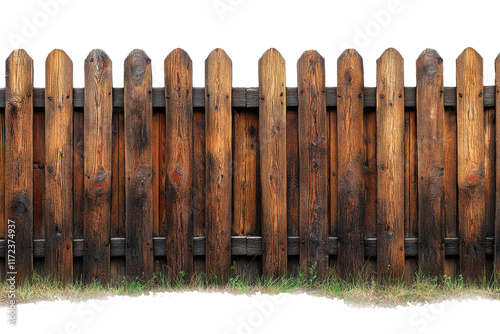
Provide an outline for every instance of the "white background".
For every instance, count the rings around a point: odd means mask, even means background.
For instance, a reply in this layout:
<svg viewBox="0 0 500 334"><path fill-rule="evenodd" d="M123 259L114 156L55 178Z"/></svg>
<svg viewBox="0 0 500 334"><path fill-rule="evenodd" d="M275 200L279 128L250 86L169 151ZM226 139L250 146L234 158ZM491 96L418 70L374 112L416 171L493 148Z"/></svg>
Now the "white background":
<svg viewBox="0 0 500 334"><path fill-rule="evenodd" d="M494 85L494 60L500 50L500 40L496 35L499 19L497 1L476 0L472 1L404 0L336 1L316 0L288 1L256 0L208 0L186 1L121 0L117 1L93 0L2 0L0 6L2 38L0 42L0 59L6 59L12 49L19 47L26 49L35 62L35 87L44 86L44 60L53 48L64 49L74 62L74 87L83 87L83 61L92 48L103 48L112 59L114 67L114 86L123 86L123 61L133 48L143 48L153 61L154 86L163 86L163 60L173 48L181 47L189 53L193 61L194 87L204 87L204 61L213 48L222 47L233 60L233 83L235 87L257 86L257 61L267 48L276 47L287 61L287 86L296 86L296 62L304 50L316 49L325 57L327 70L326 79L328 86L336 86L336 60L345 47L355 47L364 59L366 86L375 86L375 61L387 47L396 47L405 59L405 85L415 86L415 60L425 48L435 48L444 60L445 86L455 86L455 60L466 47L472 46L484 57L485 85ZM0 66L0 75L4 74L4 66Z"/></svg>
<svg viewBox="0 0 500 334"><path fill-rule="evenodd" d="M287 86L296 86L296 62L304 50L316 49L326 58L327 86L336 86L336 60L345 47L355 47L364 58L366 86L375 86L375 61L387 47L396 47L405 58L405 85L415 86L415 60L425 48L435 48L444 60L445 86L455 86L455 60L465 47L474 47L484 58L484 84L494 85L494 60L500 50L500 39L497 35L500 12L496 1L381 0L361 1L337 1L305 0L301 1L229 0L168 1L138 0L105 1L99 0L0 0L0 60L6 59L14 48L25 48L35 62L35 86L44 87L44 63L46 55L54 48L64 49L74 62L74 87L83 87L83 61L92 48L103 48L113 60L115 87L123 86L123 60L133 48L143 48L152 59L154 86L163 86L163 59L176 47L184 48L193 60L194 87L204 86L204 60L213 48L224 48L233 61L233 83L234 87L257 86L257 61L268 47L276 47L287 61ZM354 313L346 307L329 309L332 305L310 299L304 303L289 296L291 302L299 303L305 309L299 315L284 317L290 333L299 328L303 332L321 324L307 319L315 319L338 326L328 326L328 332L341 332L343 328L353 332L365 325L372 332L420 333L425 332L443 332L455 326L454 332L474 329L494 323L494 316L478 322L475 317L494 311L499 315L500 303L470 304L466 310L460 303L444 309L443 313L428 315L417 310L400 313ZM221 332L237 332L236 314L246 320L256 309L253 301L244 298L233 300L191 296L181 298L187 308L174 308L172 302L158 300L154 305L149 303L129 307L125 319L123 310L115 313L109 308L97 311L91 327L105 329L107 333L118 325L140 331L141 323L151 326L164 320L160 328L165 331L190 333L191 326L220 326ZM40 314L45 322L44 333L70 333L67 327L76 321L84 333L86 318L64 305L67 314L61 314L61 306L44 304L37 307L26 306L19 309L19 327L15 332L23 332L22 327L37 324L32 316ZM278 332L282 325L267 325L250 328L252 333ZM208 320L196 323L196 304L201 300L208 303L200 312ZM157 311L165 307L164 318L148 319L148 305ZM184 320L177 326L168 326L168 320ZM0 76L5 74L5 67L0 65ZM234 313L223 313L228 306ZM331 319L324 311L330 309ZM120 300L114 307L125 304ZM43 313L41 307L52 312ZM282 318L273 318L272 323Z"/></svg>

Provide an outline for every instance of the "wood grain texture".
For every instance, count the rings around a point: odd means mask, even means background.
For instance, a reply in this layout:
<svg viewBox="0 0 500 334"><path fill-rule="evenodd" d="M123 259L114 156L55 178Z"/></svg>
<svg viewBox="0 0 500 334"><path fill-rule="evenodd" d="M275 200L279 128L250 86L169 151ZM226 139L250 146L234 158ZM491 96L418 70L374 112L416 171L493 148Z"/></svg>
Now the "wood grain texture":
<svg viewBox="0 0 500 334"><path fill-rule="evenodd" d="M143 50L133 50L126 59L124 64L125 102L125 185L126 207L126 274L128 278L133 279L139 277L151 278L153 274L153 211L152 164L153 160L152 151L153 120L152 97L152 79L151 60Z"/></svg>
<svg viewBox="0 0 500 334"><path fill-rule="evenodd" d="M494 265L496 269L497 273L500 272L500 53L495 60L495 92L496 108L495 112L496 118L496 158L495 162L496 168L496 179L495 186L496 184L495 223L494 232L495 236L494 261Z"/></svg>
<svg viewBox="0 0 500 334"><path fill-rule="evenodd" d="M483 278L485 273L485 193L484 138L483 79L483 63L482 58L473 48L468 48L457 58L457 146L458 182L458 206L460 249L460 272L466 280L475 280Z"/></svg>
<svg viewBox="0 0 500 334"><path fill-rule="evenodd" d="M443 63L442 59L435 50L427 49L417 58L417 114L418 176L418 209L419 264L421 271L431 277L444 275L444 227L445 223L444 198L444 168L445 164L444 145Z"/></svg>
<svg viewBox="0 0 500 334"><path fill-rule="evenodd" d="M232 112L231 108L232 102L232 61L222 49L214 49L205 61L205 92L206 96L205 111L206 137L206 237L207 242L206 259L206 271L209 278L216 276L220 282L226 282L229 276L231 268L231 239L232 217Z"/></svg>
<svg viewBox="0 0 500 334"><path fill-rule="evenodd" d="M32 245L33 225L33 59L23 50L16 50L11 53L6 62L6 82L5 97L6 101L5 120L5 219L15 222L15 233L12 239L15 243L15 253L9 253L15 257L15 268L11 268L6 260L6 272L16 272L16 282L21 282L31 275L33 268L33 249Z"/></svg>
<svg viewBox="0 0 500 334"><path fill-rule="evenodd" d="M234 125L233 174L233 220L232 234L237 236L246 235L260 235L260 223L258 217L258 182L258 168L259 158L258 135L258 115L252 113L243 109L236 109L234 113Z"/></svg>
<svg viewBox="0 0 500 334"><path fill-rule="evenodd" d="M285 275L287 271L287 222L286 183L286 84L285 61L279 52L275 49L268 49L259 60L259 134L260 156L260 175L262 195L262 227L263 249L263 275L267 277L275 277Z"/></svg>
<svg viewBox="0 0 500 334"><path fill-rule="evenodd" d="M337 132L338 134L337 121L337 114L336 110L329 110L329 150L330 148L329 157L329 184L330 216L330 236L334 237L338 237L338 139Z"/></svg>
<svg viewBox="0 0 500 334"><path fill-rule="evenodd" d="M193 205L194 237L204 237L206 228L206 147L205 112L202 108L196 108L193 112L193 149L194 153L193 164Z"/></svg>
<svg viewBox="0 0 500 334"><path fill-rule="evenodd" d="M396 280L402 277L405 263L404 252L404 200L405 196L404 173L404 65L403 57L394 49L387 49L377 61L377 198L377 271L379 278Z"/></svg>
<svg viewBox="0 0 500 334"><path fill-rule="evenodd" d="M72 281L73 275L73 149L73 63L63 50L54 50L48 56L46 62L46 76L45 129L45 184L44 217L46 247L45 268L51 274L65 282Z"/></svg>
<svg viewBox="0 0 500 334"><path fill-rule="evenodd" d="M192 62L188 54L183 49L176 49L167 56L164 63L165 69L166 119L166 201L167 266L172 276L175 280L183 275L190 277L193 270L193 155L193 116L192 93Z"/></svg>
<svg viewBox="0 0 500 334"><path fill-rule="evenodd" d="M105 281L110 279L110 237L112 166L112 116L113 112L112 99L112 66L110 58L104 51L97 49L91 51L85 61L85 96L84 119L84 149L85 153L84 162L84 240L83 273L85 283L95 279Z"/></svg>
<svg viewBox="0 0 500 334"><path fill-rule="evenodd" d="M342 53L337 62L338 104L337 110L338 148L338 229L339 247L338 262L341 275L346 276L360 275L364 264L364 252L363 239L365 210L364 195L364 160L365 156L363 138L363 101L364 95L363 62L359 53L351 48Z"/></svg>
<svg viewBox="0 0 500 334"><path fill-rule="evenodd" d="M323 278L327 275L328 257L328 205L327 136L325 72L325 65L324 58L315 51L305 51L297 62L297 70L299 97L298 118L300 169L300 199L299 203L300 211L300 270L308 276L312 267L317 273L318 277Z"/></svg>

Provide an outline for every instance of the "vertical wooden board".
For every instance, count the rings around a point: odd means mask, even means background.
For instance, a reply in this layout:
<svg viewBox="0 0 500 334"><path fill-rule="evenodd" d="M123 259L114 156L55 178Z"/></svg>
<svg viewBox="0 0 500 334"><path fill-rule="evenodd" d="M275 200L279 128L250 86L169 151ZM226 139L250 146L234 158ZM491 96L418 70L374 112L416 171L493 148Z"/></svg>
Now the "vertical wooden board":
<svg viewBox="0 0 500 334"><path fill-rule="evenodd" d="M286 86L285 61L279 52L275 49L268 49L259 60L259 131L260 159L260 176L262 195L262 234L263 256L263 275L267 277L277 277L287 274L287 225L286 158Z"/></svg>
<svg viewBox="0 0 500 334"><path fill-rule="evenodd" d="M363 116L363 134L364 150L365 154L364 161L365 207L364 230L364 237L372 238L376 237L377 225L377 122L375 109L371 108L365 108Z"/></svg>
<svg viewBox="0 0 500 334"><path fill-rule="evenodd" d="M232 66L231 60L222 49L214 49L207 58L205 64L205 113L206 135L206 263L207 278L216 276L221 282L226 282L230 273L231 261L232 196Z"/></svg>
<svg viewBox="0 0 500 334"><path fill-rule="evenodd" d="M160 174L159 167L159 149L160 145L159 143L160 117L160 113L153 111L152 124L152 182L152 218L153 216L152 227L153 237L159 237L159 189L159 178Z"/></svg>
<svg viewBox="0 0 500 334"><path fill-rule="evenodd" d="M484 146L485 160L484 162L485 178L485 238L494 238L495 216L495 184L496 180L495 171L495 156L496 152L495 143L495 108L489 108L485 109L484 124L485 148ZM487 256L485 261L485 277L488 278L492 275L494 267L494 259L488 256Z"/></svg>
<svg viewBox="0 0 500 334"><path fill-rule="evenodd" d="M287 236L299 236L299 181L299 148L298 125L298 111L291 108L286 111L286 151L287 173L287 191L286 195L287 207Z"/></svg>
<svg viewBox="0 0 500 334"><path fill-rule="evenodd" d="M376 93L377 105L376 119L377 123L377 232L377 272L380 278L396 280L402 278L404 271L405 258L404 245L404 200L405 196L404 173L405 164L404 158L404 62L399 52L394 49L387 49L377 61L377 89Z"/></svg>
<svg viewBox="0 0 500 334"><path fill-rule="evenodd" d="M0 240L6 240L7 234L7 221L5 218L5 160L5 109L0 110ZM5 256L0 262L0 283L4 283L6 268L5 264L6 258Z"/></svg>
<svg viewBox="0 0 500 334"><path fill-rule="evenodd" d="M445 140L445 210L445 237L450 238L456 238L458 235L458 227L457 223L458 219L457 212L457 205L458 201L457 192L457 145L456 108L445 108L444 132ZM453 278L455 277L457 269L457 257L447 257L445 260L445 273L448 277Z"/></svg>
<svg viewBox="0 0 500 334"><path fill-rule="evenodd" d="M325 68L324 58L315 51L305 51L298 61L297 68L299 106L298 111L300 190L299 210L300 214L299 222L300 242L300 270L308 276L311 269L316 271L318 277L322 278L326 277L328 262L328 221L327 142Z"/></svg>
<svg viewBox="0 0 500 334"><path fill-rule="evenodd" d="M85 152L84 163L84 235L83 274L85 282L90 282L95 279L105 281L110 279L110 233L112 160L112 79L111 60L104 51L96 49L91 51L85 61L85 91L84 114L84 148Z"/></svg>
<svg viewBox="0 0 500 334"><path fill-rule="evenodd" d="M24 50L14 50L6 61L6 78L5 99L6 103L5 116L5 209L6 220L14 222L15 232L13 238L6 238L8 244L11 239L15 245L15 254L7 251L6 272L16 272L16 281L19 282L29 277L33 269L33 249L32 245L33 227L33 114L33 61ZM15 259L15 267L10 267L8 255L13 255Z"/></svg>
<svg viewBox="0 0 500 334"><path fill-rule="evenodd" d="M153 171L152 164L153 160L152 151L153 120L152 97L152 79L151 60L143 50L133 50L125 60L124 71L125 161L125 172L126 222L125 226L126 234L126 274L129 279L140 277L151 278L153 274L153 200L152 175Z"/></svg>
<svg viewBox="0 0 500 334"><path fill-rule="evenodd" d="M74 108L73 122L74 126L73 153L73 239L83 239L84 211L84 117L83 108ZM74 281L82 281L83 267L83 258L74 258L73 261Z"/></svg>
<svg viewBox="0 0 500 334"><path fill-rule="evenodd" d="M444 113L443 60L435 50L425 49L417 60L417 121L418 169L418 210L419 266L423 273L431 277L444 275L444 229L445 223L444 200Z"/></svg>
<svg viewBox="0 0 500 334"><path fill-rule="evenodd" d="M363 75L363 64L361 56L353 49L348 49L338 58L337 81L337 94L338 168L338 231L339 235L338 252L338 262L341 275L346 276L360 275L364 264L364 235L365 202L364 167L365 153L363 139L364 80Z"/></svg>
<svg viewBox="0 0 500 334"><path fill-rule="evenodd" d="M192 94L192 61L186 52L181 49L174 49L165 60L166 116L166 194L167 198L166 207L167 265L174 280L184 275L188 277L193 273L193 208L192 204L193 188L193 117Z"/></svg>
<svg viewBox="0 0 500 334"><path fill-rule="evenodd" d="M330 236L334 237L338 237L338 157L337 114L336 110L330 110L329 113L329 146L330 150L329 155L329 166L330 170L329 181L330 205Z"/></svg>
<svg viewBox="0 0 500 334"><path fill-rule="evenodd" d="M120 114L115 112L114 112L112 116L112 195L111 222L110 237L118 237L120 228L119 224L120 218L120 194L119 190L120 186L120 152L119 148L120 142L119 137L120 133Z"/></svg>
<svg viewBox="0 0 500 334"><path fill-rule="evenodd" d="M166 114L164 109L160 113L159 120L160 124L159 129L159 191L159 236L165 236L166 228L166 175L167 171L166 166Z"/></svg>
<svg viewBox="0 0 500 334"><path fill-rule="evenodd" d="M194 237L201 237L205 236L206 220L206 198L205 194L206 188L206 170L205 165L206 161L206 157L205 153L206 149L205 130L205 112L199 109L194 109L193 122L193 139L194 137L193 146L194 155L193 162L193 206L194 210L193 214L194 226Z"/></svg>
<svg viewBox="0 0 500 334"><path fill-rule="evenodd" d="M238 236L244 236L248 235L255 236L260 235L260 226L258 216L258 162L259 158L258 139L258 115L244 109L236 109L234 112L234 127L233 172L233 221L232 234Z"/></svg>
<svg viewBox="0 0 500 334"><path fill-rule="evenodd" d="M459 245L460 271L464 278L470 280L480 279L484 277L485 271L485 178L484 151L484 120L483 97L483 63L482 58L473 48L468 48L457 58L457 145L458 185L459 235L460 241Z"/></svg>
<svg viewBox="0 0 500 334"><path fill-rule="evenodd" d="M48 56L46 62L45 109L45 184L44 215L45 237L45 268L51 274L65 281L71 281L73 277L73 63L63 50L54 50Z"/></svg>
<svg viewBox="0 0 500 334"><path fill-rule="evenodd" d="M418 238L418 164L417 153L418 149L417 145L416 112L414 108L405 111L405 137L404 141L405 159L405 238ZM418 258L405 258L405 281L409 283L412 281L418 270Z"/></svg>
<svg viewBox="0 0 500 334"><path fill-rule="evenodd" d="M40 108L34 108L33 117L33 239L44 239L45 235L45 229L43 219L44 215L45 189L45 112ZM34 259L35 271L37 268L38 260L42 259Z"/></svg>
<svg viewBox="0 0 500 334"><path fill-rule="evenodd" d="M496 132L496 155L495 165L496 171L496 178L495 182L496 192L495 215L495 225L494 230L495 236L494 259L494 264L496 272L499 273L500 271L500 53L495 60L495 105L497 106L495 112L495 116L497 120L495 128Z"/></svg>

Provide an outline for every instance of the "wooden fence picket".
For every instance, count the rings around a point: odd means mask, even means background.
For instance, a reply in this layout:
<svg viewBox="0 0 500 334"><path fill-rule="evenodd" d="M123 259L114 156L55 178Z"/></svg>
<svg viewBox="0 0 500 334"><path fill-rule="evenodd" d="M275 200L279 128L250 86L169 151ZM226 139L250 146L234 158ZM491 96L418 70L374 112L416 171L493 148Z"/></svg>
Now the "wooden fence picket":
<svg viewBox="0 0 500 334"><path fill-rule="evenodd" d="M222 282L226 282L230 274L231 262L232 197L232 61L222 49L214 49L205 61L205 117L206 151L206 270L208 279L215 275Z"/></svg>
<svg viewBox="0 0 500 334"><path fill-rule="evenodd" d="M260 174L262 194L262 221L263 275L270 277L283 276L287 271L287 237L286 182L286 88L285 61L279 52L275 49L268 49L259 60L259 134L260 156Z"/></svg>
<svg viewBox="0 0 500 334"><path fill-rule="evenodd" d="M6 272L16 272L16 281L19 282L29 277L33 269L33 138L33 59L23 50L16 50L11 53L6 62L5 115L5 217L9 225L15 225L13 238L6 238L7 246L12 239L16 251L13 253L7 251L11 248L6 247ZM14 256L15 260L15 267L11 267L9 263L9 255Z"/></svg>
<svg viewBox="0 0 500 334"><path fill-rule="evenodd" d="M364 93L363 62L361 57L356 50L348 49L338 58L337 77L337 117L338 139L338 242L338 263L341 274L345 276L351 276L360 274L364 265L364 215L365 211L364 198L364 158L363 127Z"/></svg>
<svg viewBox="0 0 500 334"><path fill-rule="evenodd" d="M300 217L299 221L300 239L300 267L302 272L309 276L311 269L317 271L317 275L322 278L326 277L328 262L328 201L327 140L325 66L324 58L315 51L305 51L298 61L297 65L298 91L299 95L298 120L300 168L300 184L299 188L300 196L299 207Z"/></svg>
<svg viewBox="0 0 500 334"><path fill-rule="evenodd" d="M418 152L418 211L419 265L421 270L431 277L444 275L444 226L445 222L444 209L444 157L444 143L443 62L436 50L426 49L419 57L417 61L417 130Z"/></svg>
<svg viewBox="0 0 500 334"><path fill-rule="evenodd" d="M65 281L71 281L73 277L73 63L63 50L54 50L48 56L46 62L45 118L45 180L44 219L46 247L45 267L48 272Z"/></svg>
<svg viewBox="0 0 500 334"><path fill-rule="evenodd" d="M380 278L398 279L403 276L405 260L404 253L404 202L405 198L404 171L404 68L403 57L394 49L387 49L377 61L377 109L376 113L377 125L377 254L377 272Z"/></svg>
<svg viewBox="0 0 500 334"><path fill-rule="evenodd" d="M193 136L192 69L192 62L188 54L183 49L176 49L167 56L164 63L165 71L166 126L166 195L167 199L166 208L167 266L173 278L177 279L183 276L190 277L193 271L193 163Z"/></svg>
<svg viewBox="0 0 500 334"><path fill-rule="evenodd" d="M466 48L457 59L457 151L458 177L458 202L459 236L460 240L459 247L460 271L466 280L471 280L484 278L486 257L485 250L485 192L484 122L483 93L483 63L482 58L473 48Z"/></svg>
<svg viewBox="0 0 500 334"><path fill-rule="evenodd" d="M112 161L112 116L113 110L112 87L112 64L110 59L104 51L97 49L91 51L85 61L85 96L84 119L84 231L83 276L86 282L98 279L105 281L110 279L110 235L111 211Z"/></svg>
<svg viewBox="0 0 500 334"><path fill-rule="evenodd" d="M500 53L495 60L495 101L496 109L495 107L496 125L495 129L496 133L496 158L495 162L496 166L496 203L494 236L494 267L498 270L500 270Z"/></svg>
<svg viewBox="0 0 500 334"><path fill-rule="evenodd" d="M125 134L125 176L126 216L126 273L128 278L133 279L140 277L152 277L153 271L153 214L152 161L153 112L152 105L152 78L151 61L143 50L133 50L125 60L124 100Z"/></svg>

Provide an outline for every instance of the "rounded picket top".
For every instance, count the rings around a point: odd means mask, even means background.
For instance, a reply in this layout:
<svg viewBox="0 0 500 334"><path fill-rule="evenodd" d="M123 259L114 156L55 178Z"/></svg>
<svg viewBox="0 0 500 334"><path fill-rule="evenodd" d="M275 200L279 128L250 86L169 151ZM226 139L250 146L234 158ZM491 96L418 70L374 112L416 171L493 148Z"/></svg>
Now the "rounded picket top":
<svg viewBox="0 0 500 334"><path fill-rule="evenodd" d="M32 61L32 59L27 52L23 49L14 49L7 58L7 60L9 60L15 58L20 59L24 59Z"/></svg>
<svg viewBox="0 0 500 334"><path fill-rule="evenodd" d="M33 60L29 55L24 49L15 49L17 50L13 50L6 60L6 74L8 77L10 66L11 64L15 64L20 67L22 67L27 66L31 68L31 75L33 78Z"/></svg>
<svg viewBox="0 0 500 334"><path fill-rule="evenodd" d="M362 63L363 62L363 58L362 57L357 50L353 48L349 48L349 49L344 50L338 58L338 62L349 60L356 60Z"/></svg>
<svg viewBox="0 0 500 334"><path fill-rule="evenodd" d="M481 55L473 48L471 47L466 47L468 48L464 49L457 59L457 65L461 62L471 61L472 62L478 61L482 63L483 59Z"/></svg>
<svg viewBox="0 0 500 334"><path fill-rule="evenodd" d="M442 73L443 60L437 51L433 49L427 48L421 53L417 59L416 63L417 69L417 78L419 75L419 73L423 73L427 77L433 77L435 73L437 73L440 66Z"/></svg>
<svg viewBox="0 0 500 334"><path fill-rule="evenodd" d="M147 61L151 62L151 60L145 51L141 49L135 49L131 51L127 57L126 56L125 62L130 61L132 61L132 63L140 62L141 63L145 61Z"/></svg>
<svg viewBox="0 0 500 334"><path fill-rule="evenodd" d="M205 61L206 64L213 60L224 60L228 62L232 65L232 60L222 48L215 48L208 56Z"/></svg>
<svg viewBox="0 0 500 334"><path fill-rule="evenodd" d="M273 48L269 48L269 49L265 51L259 60L259 65L262 63L272 63L284 65L285 64L285 60L281 54L277 49Z"/></svg>
<svg viewBox="0 0 500 334"><path fill-rule="evenodd" d="M307 64L307 62L314 66L314 64L324 64L324 58L320 53L315 50L305 50L300 57L297 62L297 66L303 66Z"/></svg>
<svg viewBox="0 0 500 334"><path fill-rule="evenodd" d="M92 49L94 50L90 51L85 61L86 66L90 66L94 67L99 71L104 71L111 68L112 62L108 55L107 56L106 52L101 49Z"/></svg>
<svg viewBox="0 0 500 334"><path fill-rule="evenodd" d="M66 53L64 50L60 49L53 49L48 55L46 59L46 63L51 59L55 59L59 60L59 62L69 63L72 65L73 63L71 59Z"/></svg>
<svg viewBox="0 0 500 334"><path fill-rule="evenodd" d="M387 48L377 60L377 64L385 60L392 60L396 62L403 62L404 60L401 54L396 49L391 47L392 48Z"/></svg>
<svg viewBox="0 0 500 334"><path fill-rule="evenodd" d="M176 62L189 64L193 63L189 55L186 51L181 48L177 48L173 50L169 53L169 54L165 59L165 64L170 63L178 63Z"/></svg>

